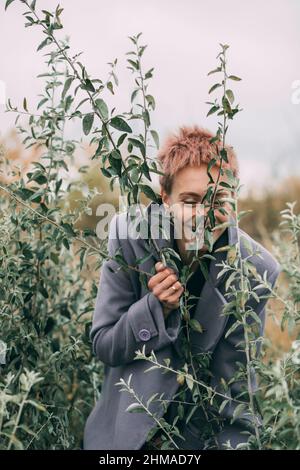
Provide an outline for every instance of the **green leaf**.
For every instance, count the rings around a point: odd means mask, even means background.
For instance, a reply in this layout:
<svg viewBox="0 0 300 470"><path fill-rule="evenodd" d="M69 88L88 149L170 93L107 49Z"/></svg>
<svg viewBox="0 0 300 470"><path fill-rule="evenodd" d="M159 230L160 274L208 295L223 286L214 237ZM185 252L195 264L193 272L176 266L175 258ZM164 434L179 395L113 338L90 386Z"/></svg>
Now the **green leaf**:
<svg viewBox="0 0 300 470"><path fill-rule="evenodd" d="M225 50L229 48L229 45L225 44L224 45L220 43L219 43L223 50L223 51L227 51Z"/></svg>
<svg viewBox="0 0 300 470"><path fill-rule="evenodd" d="M27 200L34 195L34 191L27 188L21 188L17 190L19 191L18 192L22 198L22 199Z"/></svg>
<svg viewBox="0 0 300 470"><path fill-rule="evenodd" d="M142 112L142 116L144 120L147 127L147 128L150 127L151 123L150 119L150 115L148 111L149 110L145 110Z"/></svg>
<svg viewBox="0 0 300 470"><path fill-rule="evenodd" d="M214 158L213 159L209 161L208 168L208 172L210 172L212 167L216 164L217 160Z"/></svg>
<svg viewBox="0 0 300 470"><path fill-rule="evenodd" d="M241 325L240 321L236 320L232 326L228 329L225 335L225 339L226 338L232 333Z"/></svg>
<svg viewBox="0 0 300 470"><path fill-rule="evenodd" d="M248 213L252 213L254 211L251 209L252 210L248 209L250 210L240 211L237 216L239 222L245 215L247 215Z"/></svg>
<svg viewBox="0 0 300 470"><path fill-rule="evenodd" d="M131 103L133 102L136 96L140 89L138 89L140 88L136 89L132 92L131 97Z"/></svg>
<svg viewBox="0 0 300 470"><path fill-rule="evenodd" d="M260 318L255 311L249 311L248 315L252 317L256 323L258 323L260 326L262 323Z"/></svg>
<svg viewBox="0 0 300 470"><path fill-rule="evenodd" d="M71 225L68 223L61 222L61 225L67 233L68 235L72 236L76 236L76 234L73 229Z"/></svg>
<svg viewBox="0 0 300 470"><path fill-rule="evenodd" d="M253 248L251 242L244 236L242 236L241 239L241 243L243 244L247 251L247 254L251 255L253 252Z"/></svg>
<svg viewBox="0 0 300 470"><path fill-rule="evenodd" d="M69 250L70 246L67 238L63 238L62 241L62 242L65 247L65 248Z"/></svg>
<svg viewBox="0 0 300 470"><path fill-rule="evenodd" d="M155 68L151 68L151 69L147 71L144 78L147 79L152 77L153 76L152 73L154 69Z"/></svg>
<svg viewBox="0 0 300 470"><path fill-rule="evenodd" d="M224 148L222 148L220 152L220 155L223 160L228 163L228 161L227 150Z"/></svg>
<svg viewBox="0 0 300 470"><path fill-rule="evenodd" d="M219 412L220 416L223 411L225 407L229 402L229 400L228 399L224 399L219 408Z"/></svg>
<svg viewBox="0 0 300 470"><path fill-rule="evenodd" d="M133 403L127 407L125 411L130 412L145 412L144 408L138 403Z"/></svg>
<svg viewBox="0 0 300 470"><path fill-rule="evenodd" d="M209 72L208 73L207 75L209 76L210 75L221 71L221 67L219 67Z"/></svg>
<svg viewBox="0 0 300 470"><path fill-rule="evenodd" d="M110 120L109 125L120 131L123 131L128 133L132 133L132 131L131 127L127 124L125 120L118 116L116 116Z"/></svg>
<svg viewBox="0 0 300 470"><path fill-rule="evenodd" d="M117 142L117 147L121 146L127 136L127 133L123 133L125 134L122 134L119 138Z"/></svg>
<svg viewBox="0 0 300 470"><path fill-rule="evenodd" d="M236 178L235 178L231 169L225 169L225 173L229 182L231 186L234 186L236 182Z"/></svg>
<svg viewBox="0 0 300 470"><path fill-rule="evenodd" d="M85 82L84 86L82 88L87 90L88 91L95 92L95 89L91 80L90 79L86 79Z"/></svg>
<svg viewBox="0 0 300 470"><path fill-rule="evenodd" d="M99 140L98 144L95 154L92 158L92 159L100 155L103 149L104 144L105 140L105 137L103 137Z"/></svg>
<svg viewBox="0 0 300 470"><path fill-rule="evenodd" d="M120 152L114 149L114 150L111 151L110 155L115 159L121 159L121 155Z"/></svg>
<svg viewBox="0 0 300 470"><path fill-rule="evenodd" d="M130 60L132 59L127 59L128 62L137 70L139 70L139 63L136 61Z"/></svg>
<svg viewBox="0 0 300 470"><path fill-rule="evenodd" d="M140 174L139 169L135 168L131 171L130 176L131 180L135 183L137 183L139 179Z"/></svg>
<svg viewBox="0 0 300 470"><path fill-rule="evenodd" d="M233 415L233 417L231 421L233 423L241 414L246 408L245 404L239 404L235 409Z"/></svg>
<svg viewBox="0 0 300 470"><path fill-rule="evenodd" d="M193 318L189 322L189 324L193 330L197 331L199 333L203 333L203 329L201 325L198 321L199 320L197 320Z"/></svg>
<svg viewBox="0 0 300 470"><path fill-rule="evenodd" d="M227 91L226 89L226 94L230 103L232 104L234 101L234 95L232 91L233 90L228 89Z"/></svg>
<svg viewBox="0 0 300 470"><path fill-rule="evenodd" d="M96 107L98 111L99 111L102 118L105 122L108 118L108 108L105 102L100 98L98 98L95 102Z"/></svg>
<svg viewBox="0 0 300 470"><path fill-rule="evenodd" d="M130 138L128 138L128 141L134 146L140 149L141 152L144 157L145 155L145 148L144 144L140 141L136 139Z"/></svg>
<svg viewBox="0 0 300 470"><path fill-rule="evenodd" d="M219 106L212 106L206 116L207 117L212 114L216 112L219 108Z"/></svg>
<svg viewBox="0 0 300 470"><path fill-rule="evenodd" d="M222 100L222 104L225 112L229 113L233 112L232 111L229 100L225 97L227 96L223 96Z"/></svg>
<svg viewBox="0 0 300 470"><path fill-rule="evenodd" d="M39 184L45 184L47 182L47 178L42 172L38 171L31 176L29 180L31 180L35 181Z"/></svg>
<svg viewBox="0 0 300 470"><path fill-rule="evenodd" d="M237 250L235 245L232 245L228 251L227 254L227 261L230 265L234 265L233 264L237 257Z"/></svg>
<svg viewBox="0 0 300 470"><path fill-rule="evenodd" d="M138 56L141 57L142 57L143 54L145 49L147 48L147 45L145 45L140 47L139 46Z"/></svg>
<svg viewBox="0 0 300 470"><path fill-rule="evenodd" d="M47 409L41 404L36 402L36 401L29 399L31 400L26 400L26 403L31 405L38 409L40 411L47 411Z"/></svg>
<svg viewBox="0 0 300 470"><path fill-rule="evenodd" d="M149 170L149 168L146 162L142 162L144 163L141 166L142 173L143 173L150 182L152 181Z"/></svg>
<svg viewBox="0 0 300 470"><path fill-rule="evenodd" d="M109 90L113 95L114 93L113 85L111 81L109 81L106 85Z"/></svg>
<svg viewBox="0 0 300 470"><path fill-rule="evenodd" d="M215 84L210 88L208 92L209 94L222 85L219 83L217 83Z"/></svg>
<svg viewBox="0 0 300 470"><path fill-rule="evenodd" d="M230 75L229 77L228 75L228 78L235 81L239 81L242 80L242 79L234 75Z"/></svg>
<svg viewBox="0 0 300 470"><path fill-rule="evenodd" d="M185 377L185 379L189 389L190 389L192 392L194 383L193 376L191 374L187 374Z"/></svg>
<svg viewBox="0 0 300 470"><path fill-rule="evenodd" d="M55 318L54 320L52 317L48 317L44 330L44 334L46 335L50 333L53 329L56 324Z"/></svg>
<svg viewBox="0 0 300 470"><path fill-rule="evenodd" d="M42 99L38 104L37 109L38 109L44 104L48 101L48 97L46 97Z"/></svg>
<svg viewBox="0 0 300 470"><path fill-rule="evenodd" d="M94 117L94 113L89 113L85 115L82 121L84 135L88 135L91 130L91 129L93 125Z"/></svg>
<svg viewBox="0 0 300 470"><path fill-rule="evenodd" d="M157 201L157 196L155 192L154 192L152 188L146 185L139 185L140 188L143 193L150 199L154 201Z"/></svg>
<svg viewBox="0 0 300 470"><path fill-rule="evenodd" d="M15 0L7 0L5 6L5 10L7 10L8 6Z"/></svg>
<svg viewBox="0 0 300 470"><path fill-rule="evenodd" d="M151 106L154 111L155 108L155 100L153 96L151 95L146 95L146 99L149 106Z"/></svg>
<svg viewBox="0 0 300 470"><path fill-rule="evenodd" d="M112 174L116 175L121 176L121 172L122 166L121 159L114 156L117 154L111 155L110 153L109 158L109 160L111 167L109 170Z"/></svg>
<svg viewBox="0 0 300 470"><path fill-rule="evenodd" d="M151 130L150 132L157 148L158 150L159 146L159 136L158 134L155 130Z"/></svg>
<svg viewBox="0 0 300 470"><path fill-rule="evenodd" d="M52 42L51 38L47 37L45 37L47 38L43 40L39 45L37 49L37 51L38 51L44 48L48 43L50 40L50 44Z"/></svg>
<svg viewBox="0 0 300 470"><path fill-rule="evenodd" d="M23 102L23 109L27 112L28 112L27 103L26 97L24 97Z"/></svg>
<svg viewBox="0 0 300 470"><path fill-rule="evenodd" d="M111 174L106 168L101 167L100 169L101 169L102 174L106 177L111 178L112 175Z"/></svg>
<svg viewBox="0 0 300 470"><path fill-rule="evenodd" d="M48 292L47 292L46 288L42 285L40 284L38 287L38 291L42 294L45 299L49 298Z"/></svg>
<svg viewBox="0 0 300 470"><path fill-rule="evenodd" d="M73 79L73 77L70 77L66 79L62 93L62 99L64 99L66 94L70 87L72 83Z"/></svg>

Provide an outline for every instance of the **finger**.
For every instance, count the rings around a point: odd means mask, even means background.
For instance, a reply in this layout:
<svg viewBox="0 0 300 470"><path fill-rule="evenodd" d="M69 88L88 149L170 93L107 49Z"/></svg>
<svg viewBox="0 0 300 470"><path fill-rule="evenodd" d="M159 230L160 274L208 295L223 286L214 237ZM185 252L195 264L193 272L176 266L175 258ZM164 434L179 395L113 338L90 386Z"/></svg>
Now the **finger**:
<svg viewBox="0 0 300 470"><path fill-rule="evenodd" d="M178 301L184 290L183 286L180 284L177 288L176 292L171 288L164 292L160 295L160 300L170 302L174 302Z"/></svg>
<svg viewBox="0 0 300 470"><path fill-rule="evenodd" d="M163 281L166 277L170 275L172 272L169 268L165 268L164 270L152 276L148 282L148 288L151 290L158 284Z"/></svg>
<svg viewBox="0 0 300 470"><path fill-rule="evenodd" d="M153 293L156 295L160 295L163 292L169 289L169 287L170 287L177 282L177 278L176 274L169 274L166 278L159 283L155 285L153 289Z"/></svg>
<svg viewBox="0 0 300 470"><path fill-rule="evenodd" d="M168 298L172 297L172 298L176 297L175 298L179 296L179 291L182 290L183 292L183 287L179 281L176 281L176 282L169 287L169 288L164 291L162 295L167 297Z"/></svg>
<svg viewBox="0 0 300 470"><path fill-rule="evenodd" d="M179 290L178 288L178 293L175 293L169 297L167 301L171 303L175 303L179 301L182 294L184 290L182 286Z"/></svg>
<svg viewBox="0 0 300 470"><path fill-rule="evenodd" d="M167 267L160 261L156 263L155 264L155 268L157 272L161 271Z"/></svg>
<svg viewBox="0 0 300 470"><path fill-rule="evenodd" d="M175 272L175 270L173 268L166 266L160 261L160 262L155 263L155 268L157 272L160 272L164 270L165 269L167 269L171 271L171 272Z"/></svg>

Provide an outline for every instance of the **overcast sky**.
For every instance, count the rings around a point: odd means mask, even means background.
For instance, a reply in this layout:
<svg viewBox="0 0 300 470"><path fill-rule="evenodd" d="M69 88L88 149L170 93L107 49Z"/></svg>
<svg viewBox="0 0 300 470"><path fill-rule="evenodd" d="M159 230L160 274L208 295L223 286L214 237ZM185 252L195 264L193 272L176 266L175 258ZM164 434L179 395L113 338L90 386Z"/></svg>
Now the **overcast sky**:
<svg viewBox="0 0 300 470"><path fill-rule="evenodd" d="M228 52L229 72L242 77L242 82L232 82L237 100L243 110L230 124L227 141L234 146L240 161L242 182L246 184L262 184L267 177L275 179L276 175L300 173L299 155L300 137L300 104L292 102L292 85L300 87L300 5L298 0L266 0L262 1L214 0L207 1L197 0L112 0L108 1L96 0L75 1L71 0L60 0L60 5L65 8L62 17L64 28L59 37L70 36L71 53L83 51L81 58L91 76L105 80L110 69L106 63L118 58L117 74L121 84L114 98L107 94L109 104L120 112L129 110L129 98L134 85L131 74L126 68L126 52L132 48L128 36L143 32L141 44L148 44L144 57L144 70L154 67L154 76L149 89L156 99L157 106L152 118L152 126L158 130L162 141L170 131L183 124L198 124L215 131L217 126L215 117L206 117L207 110L208 90L214 82L214 77L207 77L207 72L215 67L220 42L230 44ZM41 92L41 80L35 77L45 70L43 52L34 52L43 38L39 28L24 28L23 5L17 0L5 12L2 6L0 12L0 79L6 86L6 97L11 99L14 104L21 104L25 95L30 107L36 103L37 94ZM14 124L14 115L4 113L4 106L0 105L0 134L5 135ZM55 8L56 0L37 0L37 5L50 10ZM73 136L78 137L80 133L79 122L70 131Z"/></svg>

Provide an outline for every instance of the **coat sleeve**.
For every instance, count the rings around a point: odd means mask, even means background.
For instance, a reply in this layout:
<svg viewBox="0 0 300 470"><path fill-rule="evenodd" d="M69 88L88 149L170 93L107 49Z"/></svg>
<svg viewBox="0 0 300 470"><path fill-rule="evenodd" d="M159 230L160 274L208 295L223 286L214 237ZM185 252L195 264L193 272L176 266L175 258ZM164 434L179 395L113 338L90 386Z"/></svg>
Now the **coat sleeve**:
<svg viewBox="0 0 300 470"><path fill-rule="evenodd" d="M165 321L162 305L152 292L147 292L140 300L136 298L129 272L121 269L117 261L109 259L102 264L100 278L90 334L93 352L99 360L110 366L121 366L134 360L136 350L141 349L145 344L145 354L147 355L173 343L177 338L181 324L181 316L180 309L173 310ZM121 246L118 234L118 215L115 215L110 224L108 247L109 255L113 257ZM130 264L126 259L123 252L124 259Z"/></svg>
<svg viewBox="0 0 300 470"><path fill-rule="evenodd" d="M243 390L247 389L247 384L245 378L240 377L235 379L236 373L238 373L241 365L245 367L247 363L244 345L244 327L240 325L225 338L226 332L236 321L235 315L230 315L225 331L214 352L212 358L211 370L213 374L211 384L214 389L231 398L241 401L245 399L242 394ZM236 408L239 404L229 400L229 402L218 415L224 418L224 426L217 436L217 440L220 448L229 439L234 448L238 443L247 441L249 437L244 431L254 432L253 423L253 416L250 415L248 409L237 414L237 418L231 423ZM267 298L262 297L270 293L269 289L266 288L259 294L260 300L251 306L262 322L259 324L258 338L262 337L264 332ZM268 277L268 281L273 289L280 271L279 263ZM257 388L256 377L253 368L251 370L251 387L254 392ZM224 391L220 384L223 379L229 384L228 390ZM256 358L258 357L262 343L259 339L256 354ZM255 418L260 426L261 418L258 413ZM248 317L247 322L253 322L252 318Z"/></svg>

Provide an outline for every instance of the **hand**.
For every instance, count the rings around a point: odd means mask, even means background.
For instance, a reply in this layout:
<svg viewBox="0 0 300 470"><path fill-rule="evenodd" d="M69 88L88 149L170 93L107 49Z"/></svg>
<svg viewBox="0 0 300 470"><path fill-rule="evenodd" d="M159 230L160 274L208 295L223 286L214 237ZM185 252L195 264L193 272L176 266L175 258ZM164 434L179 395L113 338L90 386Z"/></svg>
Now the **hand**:
<svg viewBox="0 0 300 470"><path fill-rule="evenodd" d="M171 268L166 268L161 261L155 264L155 268L157 273L151 277L148 283L148 287L159 300L162 303L164 316L166 319L171 311L179 307L179 300L184 290L175 273ZM172 288L173 285L175 289Z"/></svg>

